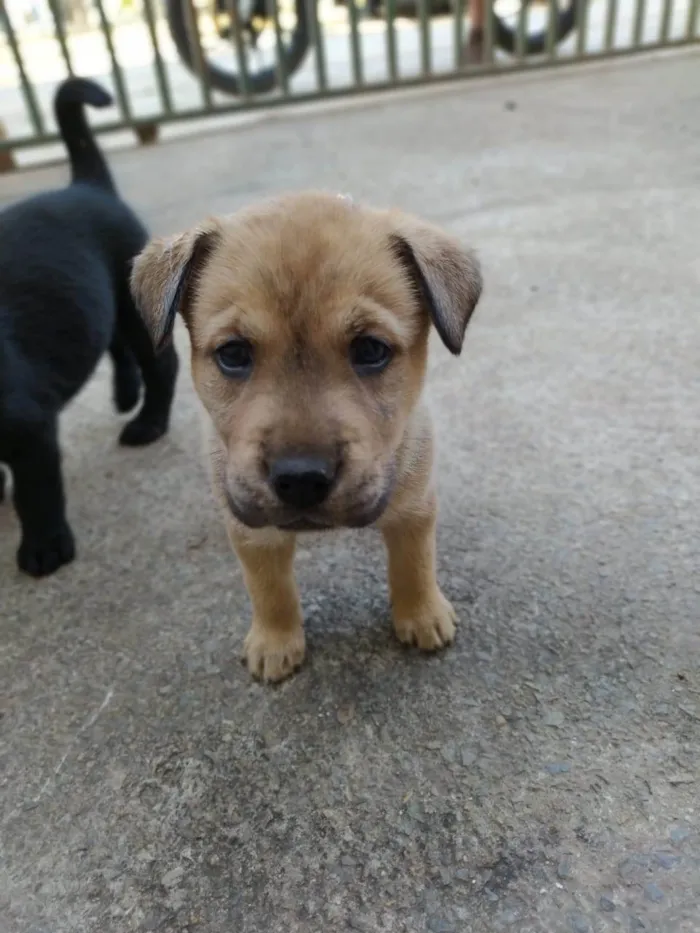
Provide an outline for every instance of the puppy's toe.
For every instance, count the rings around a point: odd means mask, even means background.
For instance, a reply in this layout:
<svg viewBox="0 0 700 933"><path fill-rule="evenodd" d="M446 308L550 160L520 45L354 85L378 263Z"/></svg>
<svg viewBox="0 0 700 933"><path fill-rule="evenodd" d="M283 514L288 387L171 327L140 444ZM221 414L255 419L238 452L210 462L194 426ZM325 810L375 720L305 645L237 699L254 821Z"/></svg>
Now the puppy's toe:
<svg viewBox="0 0 700 933"><path fill-rule="evenodd" d="M455 634L456 613L451 605L440 593L428 604L416 606L410 614L395 616L394 621L395 634L402 643L417 645L419 649L430 652L444 648L454 640Z"/></svg>
<svg viewBox="0 0 700 933"><path fill-rule="evenodd" d="M145 446L154 442L161 438L167 431L168 425L161 420L156 420L144 418L138 416L126 425L120 436L119 443L123 446Z"/></svg>
<svg viewBox="0 0 700 933"><path fill-rule="evenodd" d="M250 673L257 679L267 682L278 682L291 675L302 664L305 654L305 638L303 629L299 628L289 632L270 632L253 625L246 638L244 648L244 656Z"/></svg>
<svg viewBox="0 0 700 933"><path fill-rule="evenodd" d="M23 539L17 554L17 562L20 570L36 578L47 576L53 573L63 566L73 561L76 553L74 539L71 531L67 524L57 530L39 539L35 538Z"/></svg>
<svg viewBox="0 0 700 933"><path fill-rule="evenodd" d="M114 381L114 403L116 410L120 413L127 413L133 410L137 405L140 399L141 383L139 371L135 368L125 369L115 374Z"/></svg>

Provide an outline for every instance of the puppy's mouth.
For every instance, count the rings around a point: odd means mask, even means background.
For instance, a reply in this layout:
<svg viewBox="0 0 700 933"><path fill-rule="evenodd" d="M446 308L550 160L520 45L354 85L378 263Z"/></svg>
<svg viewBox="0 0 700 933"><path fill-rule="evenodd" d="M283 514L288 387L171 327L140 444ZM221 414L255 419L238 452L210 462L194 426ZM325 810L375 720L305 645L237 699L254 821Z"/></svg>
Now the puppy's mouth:
<svg viewBox="0 0 700 933"><path fill-rule="evenodd" d="M304 532L322 532L344 527L358 529L366 527L377 521L385 510L391 497L392 486L388 486L375 501L331 515L324 512L291 512L287 510L262 508L254 503L243 504L236 501L227 489L226 496L229 509L234 517L248 528L255 529L274 527L280 530L297 533Z"/></svg>
<svg viewBox="0 0 700 933"><path fill-rule="evenodd" d="M394 485L390 484L385 488L377 499L369 506L353 514L350 514L343 523L343 526L354 529L359 529L367 527L375 523L381 516L387 507L390 500Z"/></svg>
<svg viewBox="0 0 700 933"><path fill-rule="evenodd" d="M274 525L281 530L300 532L307 532L329 530L333 528L333 524L325 520L307 516L301 515L289 519L277 521Z"/></svg>
<svg viewBox="0 0 700 933"><path fill-rule="evenodd" d="M265 527L270 527L270 523L264 510L252 504L241 505L234 498L229 489L226 489L226 498L228 507L232 515L245 526L252 529L261 529Z"/></svg>

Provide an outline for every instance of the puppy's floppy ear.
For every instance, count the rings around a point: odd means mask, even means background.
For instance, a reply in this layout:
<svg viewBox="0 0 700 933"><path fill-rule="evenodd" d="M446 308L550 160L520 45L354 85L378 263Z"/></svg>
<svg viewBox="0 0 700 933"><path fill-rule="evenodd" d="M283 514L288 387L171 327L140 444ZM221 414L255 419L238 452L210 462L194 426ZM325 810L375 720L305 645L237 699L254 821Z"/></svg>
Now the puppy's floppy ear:
<svg viewBox="0 0 700 933"><path fill-rule="evenodd" d="M132 295L150 334L154 347L159 350L166 346L171 338L176 316L178 312L187 320L187 312L192 300L194 288L205 264L218 242L218 227L212 223L172 237L152 240L133 261L130 280Z"/></svg>
<svg viewBox="0 0 700 933"><path fill-rule="evenodd" d="M404 268L419 298L444 344L452 354L459 355L463 345L465 330L482 292L482 278L479 263L474 253L464 247L456 240L436 227L405 215L394 217L394 232L391 238L392 251Z"/></svg>

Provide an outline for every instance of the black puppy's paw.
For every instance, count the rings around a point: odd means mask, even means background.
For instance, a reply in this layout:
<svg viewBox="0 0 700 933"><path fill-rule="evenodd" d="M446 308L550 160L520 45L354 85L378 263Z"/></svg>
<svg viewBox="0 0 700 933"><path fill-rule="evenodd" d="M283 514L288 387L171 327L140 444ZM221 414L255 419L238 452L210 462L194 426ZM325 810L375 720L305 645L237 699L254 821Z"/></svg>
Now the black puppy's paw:
<svg viewBox="0 0 700 933"><path fill-rule="evenodd" d="M141 383L140 372L136 366L123 366L115 371L113 389L114 404L118 413L126 413L132 411L140 401Z"/></svg>
<svg viewBox="0 0 700 933"><path fill-rule="evenodd" d="M25 573L36 578L48 576L74 560L76 552L73 535L68 525L64 524L58 529L39 538L24 538L21 543L17 555L18 568Z"/></svg>
<svg viewBox="0 0 700 933"><path fill-rule="evenodd" d="M167 432L168 426L167 421L144 418L139 415L125 426L119 438L119 443L123 446L146 446L158 440Z"/></svg>

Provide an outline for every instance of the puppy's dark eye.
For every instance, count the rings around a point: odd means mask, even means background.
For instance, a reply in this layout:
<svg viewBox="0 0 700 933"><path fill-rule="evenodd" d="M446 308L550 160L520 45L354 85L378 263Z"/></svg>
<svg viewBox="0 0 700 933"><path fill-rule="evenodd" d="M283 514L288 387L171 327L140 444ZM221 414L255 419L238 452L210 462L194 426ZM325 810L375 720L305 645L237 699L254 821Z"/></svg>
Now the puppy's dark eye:
<svg viewBox="0 0 700 933"><path fill-rule="evenodd" d="M215 358L221 372L225 375L232 378L245 378L249 376L253 366L253 349L250 343L242 339L236 339L221 345L215 351Z"/></svg>
<svg viewBox="0 0 700 933"><path fill-rule="evenodd" d="M367 375L383 371L391 360L392 354L391 347L381 340L370 336L359 336L354 339L350 346L350 363L359 375Z"/></svg>

